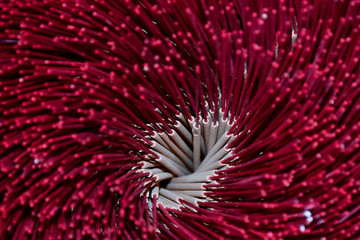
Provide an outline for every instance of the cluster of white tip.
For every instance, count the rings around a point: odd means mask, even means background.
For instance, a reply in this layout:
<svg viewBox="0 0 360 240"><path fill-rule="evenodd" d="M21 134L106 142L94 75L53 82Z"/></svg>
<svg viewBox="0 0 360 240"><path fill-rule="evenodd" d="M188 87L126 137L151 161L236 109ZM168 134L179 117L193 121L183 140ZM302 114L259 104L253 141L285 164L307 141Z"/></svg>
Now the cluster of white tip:
<svg viewBox="0 0 360 240"><path fill-rule="evenodd" d="M196 122L194 117L187 119L180 113L176 115L176 124L171 127L171 132L155 132L149 138L152 143L152 147L153 155L147 156L147 160L143 162L142 171L148 173L156 179L148 196L149 209L152 209L152 200L155 195L157 207L160 203L164 207L177 209L183 204L178 200L182 199L197 206L198 202L208 200L205 195L205 190L204 185L211 183L210 177L214 175L216 171L226 167L221 161L231 156L232 152L228 146L234 136L227 133L231 127L229 119L220 109L217 119L214 119L214 112L209 111L206 118Z"/></svg>

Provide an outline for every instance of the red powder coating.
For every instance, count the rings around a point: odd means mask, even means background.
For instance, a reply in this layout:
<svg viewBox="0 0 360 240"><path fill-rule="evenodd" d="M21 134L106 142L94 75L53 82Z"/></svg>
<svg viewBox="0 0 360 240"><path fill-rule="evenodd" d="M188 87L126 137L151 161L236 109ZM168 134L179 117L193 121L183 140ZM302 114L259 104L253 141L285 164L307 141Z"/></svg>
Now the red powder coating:
<svg viewBox="0 0 360 240"><path fill-rule="evenodd" d="M123 0L0 0L0 239L354 239L360 236L360 0L337 0ZM171 132L179 112L188 120L194 115L196 124L209 115L207 108L217 116L220 108L233 125L229 132L237 137L230 143L235 155L223 161L228 167L210 178L215 182L206 185L207 200L196 206L181 200L185 207L171 209L156 204L156 198L146 198L155 178L139 170L143 161L153 154L148 136L155 132Z"/></svg>

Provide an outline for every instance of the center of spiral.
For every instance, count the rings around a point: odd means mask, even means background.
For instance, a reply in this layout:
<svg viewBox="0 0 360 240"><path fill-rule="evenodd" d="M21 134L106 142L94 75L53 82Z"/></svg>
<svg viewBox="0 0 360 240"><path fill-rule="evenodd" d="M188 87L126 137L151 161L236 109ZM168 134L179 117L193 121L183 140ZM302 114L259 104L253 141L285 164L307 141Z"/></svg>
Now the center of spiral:
<svg viewBox="0 0 360 240"><path fill-rule="evenodd" d="M166 131L160 132L156 131L149 137L152 143L151 147L153 154L147 156L147 160L143 162L142 171L147 172L156 179L151 189L148 201L149 205L152 205L152 199L156 198L156 204L162 204L162 206L172 208L179 208L182 204L180 199L193 204L197 205L199 201L206 201L205 185L211 183L211 176L214 176L215 172L227 166L221 162L230 156L232 152L228 145L234 137L228 132L232 125L231 125L228 117L220 110L218 115L209 111L206 118L196 121L194 117L187 119L180 113L176 115L176 124L172 125L170 131Z"/></svg>

